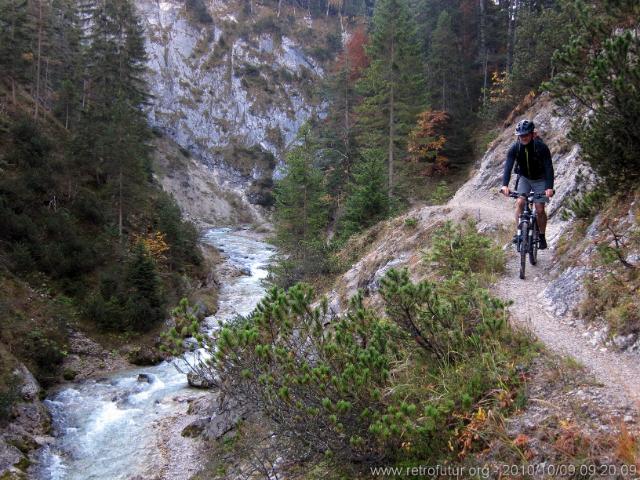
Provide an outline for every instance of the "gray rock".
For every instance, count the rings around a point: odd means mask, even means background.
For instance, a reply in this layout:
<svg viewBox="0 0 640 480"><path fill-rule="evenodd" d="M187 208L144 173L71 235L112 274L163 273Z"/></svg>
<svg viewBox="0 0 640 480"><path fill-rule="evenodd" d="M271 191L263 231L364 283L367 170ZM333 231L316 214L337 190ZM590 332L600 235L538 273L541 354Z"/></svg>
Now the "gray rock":
<svg viewBox="0 0 640 480"><path fill-rule="evenodd" d="M638 337L634 334L629 334L627 335L617 335L613 337L612 341L619 349L623 350L627 349L632 346L635 342Z"/></svg>
<svg viewBox="0 0 640 480"><path fill-rule="evenodd" d="M140 373L137 378L137 381L143 383L153 383L153 378L150 374L144 373Z"/></svg>
<svg viewBox="0 0 640 480"><path fill-rule="evenodd" d="M196 388L205 389L215 388L217 386L213 380L205 378L204 377L193 372L189 372L187 375L188 384L192 387Z"/></svg>
<svg viewBox="0 0 640 480"><path fill-rule="evenodd" d="M28 401L32 401L38 398L38 395L41 389L39 384L31 373L24 365L20 364L14 371L14 374L18 375L22 381L22 385L20 388L20 393L23 400Z"/></svg>
<svg viewBox="0 0 640 480"><path fill-rule="evenodd" d="M209 425L211 420L210 417L203 417L196 420L188 425L182 430L181 435L184 437L188 437L192 438L200 436Z"/></svg>
<svg viewBox="0 0 640 480"><path fill-rule="evenodd" d="M246 409L239 403L233 399L229 400L219 397L217 400L216 410L203 434L204 438L208 440L217 440L226 436L233 431L239 422L246 417Z"/></svg>
<svg viewBox="0 0 640 480"><path fill-rule="evenodd" d="M248 267L241 267L240 270L241 274L247 276L251 276L251 269Z"/></svg>
<svg viewBox="0 0 640 480"><path fill-rule="evenodd" d="M544 297L554 314L559 317L563 317L570 313L581 301L583 297L583 279L589 270L584 267L571 267L562 272L560 276L551 282L544 292Z"/></svg>
<svg viewBox="0 0 640 480"><path fill-rule="evenodd" d="M26 457L15 447L6 443L2 437L0 437L0 478L5 478L6 474L8 478L12 478L10 472L16 470L12 467L17 464L26 459Z"/></svg>
<svg viewBox="0 0 640 480"><path fill-rule="evenodd" d="M211 418L209 423L203 433L204 438L211 440L216 440L221 438L226 434L234 429L242 418L240 414L236 412L223 412Z"/></svg>

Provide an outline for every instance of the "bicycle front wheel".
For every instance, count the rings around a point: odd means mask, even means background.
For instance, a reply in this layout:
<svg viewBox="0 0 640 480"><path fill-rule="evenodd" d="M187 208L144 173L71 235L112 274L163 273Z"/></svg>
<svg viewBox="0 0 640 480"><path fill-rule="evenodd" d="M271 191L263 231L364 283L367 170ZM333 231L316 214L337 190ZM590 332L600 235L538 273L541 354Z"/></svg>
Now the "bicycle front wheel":
<svg viewBox="0 0 640 480"><path fill-rule="evenodd" d="M529 260L532 265L536 265L537 261L537 257L539 237L539 231L538 227L537 222L533 222L532 228L530 233L531 237L529 252Z"/></svg>
<svg viewBox="0 0 640 480"><path fill-rule="evenodd" d="M525 271L527 258L527 254L529 250L529 226L527 222L522 222L520 229L521 234L520 235L521 242L520 247L520 279L525 279Z"/></svg>

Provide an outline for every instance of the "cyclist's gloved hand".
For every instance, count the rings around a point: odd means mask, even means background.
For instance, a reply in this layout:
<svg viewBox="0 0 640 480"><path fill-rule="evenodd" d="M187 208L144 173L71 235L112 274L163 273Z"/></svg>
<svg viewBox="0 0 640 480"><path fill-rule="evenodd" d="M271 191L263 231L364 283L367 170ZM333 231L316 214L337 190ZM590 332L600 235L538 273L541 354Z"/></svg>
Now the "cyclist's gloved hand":
<svg viewBox="0 0 640 480"><path fill-rule="evenodd" d="M506 186L502 186L501 190L500 190L503 195L508 196L510 192L510 191L509 187L505 185Z"/></svg>
<svg viewBox="0 0 640 480"><path fill-rule="evenodd" d="M545 192L545 196L549 197L550 198L554 196L555 190L551 189L546 189Z"/></svg>

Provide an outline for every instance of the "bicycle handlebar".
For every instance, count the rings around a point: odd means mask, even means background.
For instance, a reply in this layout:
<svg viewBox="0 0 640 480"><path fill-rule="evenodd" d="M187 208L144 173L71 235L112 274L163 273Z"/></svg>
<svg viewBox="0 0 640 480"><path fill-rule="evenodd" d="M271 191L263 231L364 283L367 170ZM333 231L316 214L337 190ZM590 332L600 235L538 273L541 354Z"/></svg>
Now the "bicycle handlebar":
<svg viewBox="0 0 640 480"><path fill-rule="evenodd" d="M544 198L549 199L546 195L538 193L535 193L531 192L527 194L522 193L510 192L509 197L513 198L517 198L521 197L526 198L532 197L535 201L535 199L540 199Z"/></svg>

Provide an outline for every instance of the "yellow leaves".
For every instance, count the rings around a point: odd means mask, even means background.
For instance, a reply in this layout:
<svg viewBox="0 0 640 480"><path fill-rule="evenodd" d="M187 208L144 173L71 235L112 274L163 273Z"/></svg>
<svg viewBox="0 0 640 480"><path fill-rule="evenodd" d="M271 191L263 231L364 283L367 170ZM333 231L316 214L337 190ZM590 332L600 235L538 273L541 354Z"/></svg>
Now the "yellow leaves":
<svg viewBox="0 0 640 480"><path fill-rule="evenodd" d="M458 442L462 447L461 451L458 454L460 458L464 458L473 448L474 441L480 439L480 433L487 421L489 414L483 407L479 407L477 411L471 414L469 424L464 427L458 438Z"/></svg>
<svg viewBox="0 0 640 480"><path fill-rule="evenodd" d="M144 235L133 234L133 244L142 244L147 251L157 263L164 263L168 258L164 255L170 248L165 239L165 234L161 232L158 231L154 232L150 232Z"/></svg>
<svg viewBox="0 0 640 480"><path fill-rule="evenodd" d="M491 103L495 103L499 102L503 98L507 91L507 87L508 73L505 71L494 71L491 75L491 80L492 84L489 90L489 100Z"/></svg>

